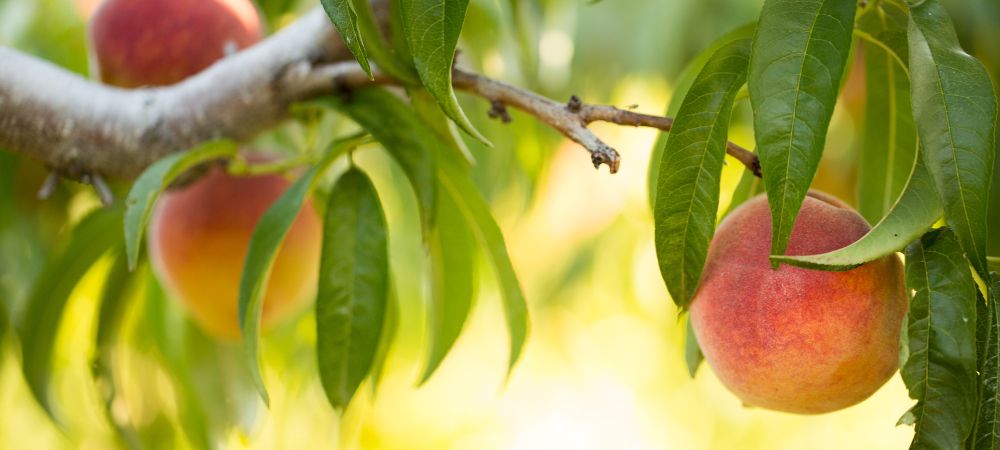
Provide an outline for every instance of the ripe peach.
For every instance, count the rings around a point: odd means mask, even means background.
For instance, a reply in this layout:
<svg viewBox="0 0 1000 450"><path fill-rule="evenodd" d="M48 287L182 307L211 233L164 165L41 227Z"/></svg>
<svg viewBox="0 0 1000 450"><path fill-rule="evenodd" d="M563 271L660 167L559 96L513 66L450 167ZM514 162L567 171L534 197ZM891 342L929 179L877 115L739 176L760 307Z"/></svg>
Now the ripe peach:
<svg viewBox="0 0 1000 450"><path fill-rule="evenodd" d="M205 330L218 338L235 338L239 336L237 309L238 288L250 239L257 223L266 210L291 185L284 177L273 175L235 178L216 166L192 184L176 191L165 193L159 201L151 219L149 234L149 250L154 269L172 295L182 301L196 322ZM262 324L265 328L303 307L314 295L317 281L321 235L321 223L311 204L306 202L285 239L274 263L264 297Z"/></svg>
<svg viewBox="0 0 1000 450"><path fill-rule="evenodd" d="M810 270L784 265L772 270L768 257L771 243L771 215L765 195L759 195L739 207L721 223L710 247L700 286L690 306L691 322L706 359L722 382L747 405L801 414L823 413L851 406L869 397L896 372L902 322L908 306L901 261L895 254L844 272ZM809 193L797 218L788 248L788 255L823 253L848 245L863 236L871 228L864 219L840 200L818 192Z"/></svg>
<svg viewBox="0 0 1000 450"><path fill-rule="evenodd" d="M90 23L89 37L94 69L103 82L121 87L157 86L176 83L206 68L232 51L247 47L259 41L262 35L260 19L254 5L249 0L105 0L92 17Z"/></svg>

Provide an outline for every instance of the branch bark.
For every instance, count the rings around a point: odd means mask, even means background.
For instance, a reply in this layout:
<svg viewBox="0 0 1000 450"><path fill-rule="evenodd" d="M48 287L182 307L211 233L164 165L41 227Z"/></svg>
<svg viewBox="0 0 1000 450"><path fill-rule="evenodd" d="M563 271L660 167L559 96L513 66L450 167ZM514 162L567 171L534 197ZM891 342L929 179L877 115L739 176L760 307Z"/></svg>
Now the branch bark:
<svg viewBox="0 0 1000 450"><path fill-rule="evenodd" d="M128 90L114 88L83 79L49 63L8 48L0 47L0 146L38 158L60 175L75 178L134 178L146 167L167 154L189 148L211 139L224 138L245 141L287 118L291 103L373 84L390 84L394 81L379 73L370 81L353 59L320 7L266 40L226 59L184 82L168 87ZM567 104L471 72L455 69L452 77L455 88L491 101L491 116L506 117L505 105L531 114L589 150L594 165L607 164L613 174L621 162L618 154L586 127L595 120L623 125L651 127L669 132L673 119L637 113L609 106L585 104L574 96ZM730 142L726 150L759 176L760 166L756 155Z"/></svg>

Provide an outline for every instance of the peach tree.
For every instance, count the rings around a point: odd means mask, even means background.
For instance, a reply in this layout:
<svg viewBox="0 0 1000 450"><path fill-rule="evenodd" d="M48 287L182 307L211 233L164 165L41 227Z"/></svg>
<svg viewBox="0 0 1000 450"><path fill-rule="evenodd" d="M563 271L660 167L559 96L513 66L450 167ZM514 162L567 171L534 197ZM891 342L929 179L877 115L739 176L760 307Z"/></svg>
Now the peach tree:
<svg viewBox="0 0 1000 450"><path fill-rule="evenodd" d="M268 290L298 215L315 208L322 225L309 270L315 321L317 375L333 408L343 411L366 380L376 386L401 316L389 245L393 225L384 211L386 197L413 202L421 257L427 262L429 344L420 381L431 378L457 340L472 309L479 272L493 273L509 333L508 369L514 371L529 335L528 305L488 198L476 181L472 147L500 153L511 146L503 131L483 132L484 115L513 127L540 124L580 145L595 167L614 173L627 161L588 127L595 122L654 128L664 132L652 155L648 182L659 268L671 297L685 320L703 281L719 216L722 167L727 156L747 168L730 201L730 211L759 192L767 192L770 270L850 271L903 253L908 310L899 346L901 374L916 405L899 420L915 427L914 448L993 448L1000 443L1000 278L990 270L999 261L988 254L992 187L996 148L997 99L987 68L963 49L948 10L937 0L766 0L753 21L728 32L690 59L664 116L590 103L575 95L559 101L469 69L458 49L460 37L478 30L466 26L469 0L323 0L310 11L289 22L290 0L226 1L107 0L91 24L89 44L96 82L18 49L0 49L0 244L0 282L0 319L0 336L19 342L23 375L34 397L55 422L61 421L58 400L50 394L56 338L65 319L69 295L98 261L111 260L101 292L93 351L93 379L113 426L128 447L143 446L131 420L114 412L119 376L113 361L125 312L140 298L148 320L142 331L178 381L180 403L195 447L216 447L212 427L232 425L257 404L253 397L235 405L218 401L228 390L248 390L268 404L268 386L261 372L263 317L272 303ZM238 336L236 351L197 331L177 333L185 318L171 317L166 293L148 264L177 245L168 240L146 249L147 228L156 233L158 205L215 175L242 178L280 175L291 180L256 214L238 255L231 290L216 296ZM810 254L790 251L793 229L821 161L834 109L852 70L861 71L865 92L857 186L859 213L874 225L843 245ZM729 141L733 111L749 101L756 147L754 151ZM397 182L373 185L367 166L355 160L376 152ZM104 205L79 217L68 197L88 184ZM242 150L261 143L295 150L261 163ZM687 362L692 375L704 358L692 328L688 327ZM502 6L512 16L531 15L529 2L511 0ZM522 23L515 34L521 49L533 46L531 27ZM227 264L204 264L205 283L225 283L213 270ZM212 208L243 208L238 190ZM185 15L216 6L205 26ZM264 37L258 12L278 31ZM207 29L157 28L158 20L176 18L171 26ZM464 49L475 60L480 49L472 39ZM26 200L25 189L37 187L40 199ZM198 258L201 242L184 251ZM232 359L238 364L195 365ZM195 378L214 380L191 388ZM487 113L472 116L470 104Z"/></svg>

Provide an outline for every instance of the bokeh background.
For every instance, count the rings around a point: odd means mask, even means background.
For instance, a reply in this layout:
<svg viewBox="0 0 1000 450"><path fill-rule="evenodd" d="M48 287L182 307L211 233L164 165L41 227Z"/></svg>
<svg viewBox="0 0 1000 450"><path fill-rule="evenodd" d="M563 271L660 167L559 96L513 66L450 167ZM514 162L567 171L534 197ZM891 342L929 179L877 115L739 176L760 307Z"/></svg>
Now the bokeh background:
<svg viewBox="0 0 1000 450"><path fill-rule="evenodd" d="M423 312L428 290L413 198L398 172L374 146L358 152L358 163L371 172L387 209L396 295L401 309L400 327L377 392L368 385L342 417L329 408L315 374L313 321L309 312L265 335L265 378L273 397L271 410L262 408L246 381L237 346L212 342L195 328L147 271L134 289L115 359L119 394L109 413L129 421L146 448L204 448L209 445L256 449L356 448L373 449L906 449L913 430L895 422L912 404L898 375L863 404L822 416L798 416L743 407L704 365L692 380L684 364L684 326L660 279L653 246L653 225L647 199L647 161L659 135L653 131L595 124L594 130L624 156L618 175L593 170L585 151L521 113L508 126L487 120L482 100L463 97L465 108L496 145L492 150L467 142L478 161L476 177L504 230L513 261L531 305L532 328L525 355L512 376L506 379L507 338L492 274L483 270L476 307L461 339L436 376L422 386L416 386L427 344ZM462 64L560 100L576 93L584 99L659 114L665 111L687 62L719 36L756 18L761 0L472 0L462 40ZM57 344L53 387L62 424L56 427L32 399L22 378L16 340L7 339L0 355L0 449L106 449L119 445L91 373L96 305L111 258L92 269L71 297ZM32 281L65 229L99 204L91 191L69 182L48 201L33 198L46 173L39 165L0 150L0 294L16 319ZM85 23L98 0L0 0L0 41L84 75L87 71ZM856 204L854 183L864 101L863 75L854 74L834 115L827 149L815 186ZM1000 68L1000 6L993 0L947 1L967 49L982 58L994 75ZM272 29L281 28L316 1L273 0L258 2ZM261 137L258 145L287 149L303 145L303 126L291 124ZM734 119L733 140L752 149L747 103L743 100ZM743 168L732 160L724 170L722 212ZM353 128L341 118L327 117L322 132L332 135Z"/></svg>

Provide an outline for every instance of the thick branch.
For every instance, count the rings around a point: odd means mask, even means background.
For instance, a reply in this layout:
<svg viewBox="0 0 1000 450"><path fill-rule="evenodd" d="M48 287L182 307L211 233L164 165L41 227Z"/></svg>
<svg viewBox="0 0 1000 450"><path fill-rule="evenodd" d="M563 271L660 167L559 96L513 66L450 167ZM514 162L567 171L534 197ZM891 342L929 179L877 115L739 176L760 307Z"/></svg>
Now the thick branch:
<svg viewBox="0 0 1000 450"><path fill-rule="evenodd" d="M225 59L187 81L168 87L132 90L119 89L90 82L55 66L11 49L0 48L0 145L40 159L62 175L78 178L96 174L129 179L163 156L218 137L244 141L287 118L290 103L372 84L394 83L382 74L370 81L347 52L322 10L317 9L260 44ZM590 151L595 167L607 163L613 174L619 167L620 156L586 127L595 120L623 125L651 127L669 132L673 119L637 113L604 105L586 105L574 96L567 105L471 72L455 69L452 77L456 88L491 101L493 116L506 118L505 106L517 108L536 117ZM759 176L760 166L756 155L730 142L726 150Z"/></svg>

